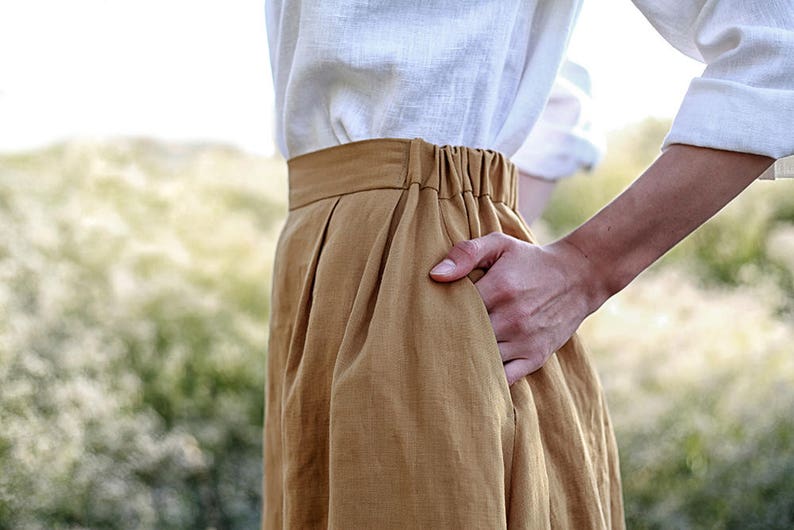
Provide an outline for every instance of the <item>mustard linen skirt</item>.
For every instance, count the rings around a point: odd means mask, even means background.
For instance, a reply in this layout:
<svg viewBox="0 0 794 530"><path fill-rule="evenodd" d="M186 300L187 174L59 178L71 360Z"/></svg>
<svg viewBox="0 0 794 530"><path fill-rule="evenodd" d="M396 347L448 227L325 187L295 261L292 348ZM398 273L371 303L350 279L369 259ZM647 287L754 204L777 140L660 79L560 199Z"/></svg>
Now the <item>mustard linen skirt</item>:
<svg viewBox="0 0 794 530"><path fill-rule="evenodd" d="M533 237L517 210L517 171L510 161L498 151L435 145L420 139L376 139L345 144L289 159L289 214L277 246L273 277L266 398L263 529L388 529L392 528L461 529L624 528L624 523L616 443L599 379L580 340L574 335L540 370L508 387L489 316L474 283L482 274L481 269L454 283L435 283L427 273L456 242L498 231L529 242Z"/></svg>

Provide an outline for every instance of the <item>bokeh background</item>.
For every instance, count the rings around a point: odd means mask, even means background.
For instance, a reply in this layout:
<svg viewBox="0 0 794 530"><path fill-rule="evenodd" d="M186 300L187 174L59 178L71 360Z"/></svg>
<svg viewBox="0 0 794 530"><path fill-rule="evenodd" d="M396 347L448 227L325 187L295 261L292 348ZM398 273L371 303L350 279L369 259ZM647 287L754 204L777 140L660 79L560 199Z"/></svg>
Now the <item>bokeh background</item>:
<svg viewBox="0 0 794 530"><path fill-rule="evenodd" d="M257 528L259 518L264 377L272 254L286 211L286 166L273 147L270 81L262 1L33 0L0 5L0 529L101 528L118 529ZM582 328L608 394L621 452L627 519L630 528L793 528L794 517L794 183L761 180L587 320ZM587 2L570 53L590 68L601 125L609 131L608 156L593 174L578 176L560 185L536 231L542 241L552 241L590 216L631 182L654 158L689 79L702 68L665 44L627 1Z"/></svg>

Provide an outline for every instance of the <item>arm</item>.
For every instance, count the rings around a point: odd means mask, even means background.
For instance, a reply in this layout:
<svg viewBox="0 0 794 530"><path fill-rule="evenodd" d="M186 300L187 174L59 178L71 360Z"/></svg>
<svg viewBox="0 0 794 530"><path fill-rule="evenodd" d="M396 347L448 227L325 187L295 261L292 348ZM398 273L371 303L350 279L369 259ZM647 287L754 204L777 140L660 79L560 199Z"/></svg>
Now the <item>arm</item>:
<svg viewBox="0 0 794 530"><path fill-rule="evenodd" d="M490 269L476 284L487 308L497 337L509 383L541 367L548 357L567 341L583 319L679 241L724 206L776 159L794 154L794 138L788 132L794 119L794 16L790 0L768 0L756 3L737 0L668 1L632 0L664 38L681 51L708 64L702 76L693 81L664 144L664 153L627 190L579 228L555 243L539 247L497 233L457 244L430 276L437 281L454 281L478 266Z"/></svg>
<svg viewBox="0 0 794 530"><path fill-rule="evenodd" d="M588 282L595 309L609 297L618 292L658 258L720 210L775 161L765 156L675 144L663 154L623 193L584 224L556 243L560 246L569 246L578 250L583 258L581 276L592 278Z"/></svg>
<svg viewBox="0 0 794 530"><path fill-rule="evenodd" d="M712 216L745 188L772 163L773 159L763 156L673 144L624 192L584 224L560 240L545 246L537 246L497 233L459 243L452 248L444 261L430 272L435 281L446 282L461 279L475 268L488 268L487 273L475 284L489 312L510 384L541 367L551 355L567 341L584 319L674 245Z"/></svg>

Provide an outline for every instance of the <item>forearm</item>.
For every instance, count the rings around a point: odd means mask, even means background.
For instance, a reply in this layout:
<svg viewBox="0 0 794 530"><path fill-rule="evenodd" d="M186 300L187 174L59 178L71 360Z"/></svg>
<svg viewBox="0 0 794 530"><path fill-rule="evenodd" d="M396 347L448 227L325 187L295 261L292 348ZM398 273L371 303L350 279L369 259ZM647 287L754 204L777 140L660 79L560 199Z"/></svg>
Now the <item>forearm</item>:
<svg viewBox="0 0 794 530"><path fill-rule="evenodd" d="M646 268L726 205L775 161L763 156L682 145L673 145L663 154L625 191L584 224L556 243L574 246L584 257L582 274L591 279L588 286L594 310L609 297L622 289Z"/></svg>

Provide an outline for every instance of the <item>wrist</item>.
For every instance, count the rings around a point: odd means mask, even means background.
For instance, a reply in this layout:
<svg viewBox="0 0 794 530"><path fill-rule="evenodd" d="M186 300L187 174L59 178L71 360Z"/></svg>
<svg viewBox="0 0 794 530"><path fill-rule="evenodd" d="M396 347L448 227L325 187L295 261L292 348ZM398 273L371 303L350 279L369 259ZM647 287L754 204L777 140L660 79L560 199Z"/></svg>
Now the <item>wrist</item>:
<svg viewBox="0 0 794 530"><path fill-rule="evenodd" d="M573 279L575 286L585 297L587 314L594 312L614 294L621 289L613 287L608 274L608 269L601 264L592 253L582 248L569 238L565 237L547 246L548 250L560 256L567 271L568 277Z"/></svg>

